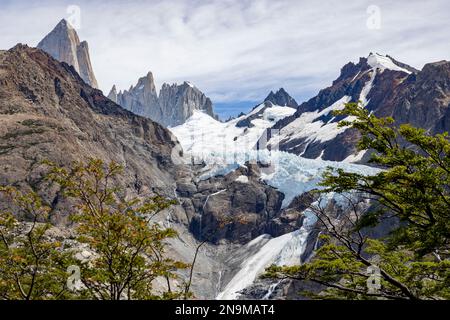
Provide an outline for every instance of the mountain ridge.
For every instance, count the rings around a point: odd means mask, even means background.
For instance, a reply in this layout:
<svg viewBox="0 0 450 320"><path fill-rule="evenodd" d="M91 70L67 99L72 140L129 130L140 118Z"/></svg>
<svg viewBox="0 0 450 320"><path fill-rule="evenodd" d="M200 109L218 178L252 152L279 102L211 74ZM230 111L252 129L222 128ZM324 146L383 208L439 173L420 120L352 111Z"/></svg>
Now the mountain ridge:
<svg viewBox="0 0 450 320"><path fill-rule="evenodd" d="M108 97L120 105L136 114L147 117L167 127L171 127L179 125L183 123L192 115L194 110L201 110L217 120L217 116L214 114L213 105L210 99L196 87L186 81L181 84L163 84L158 94L156 90L153 74L149 71L146 76L139 78L136 86L132 86L127 90L117 92L115 84L108 95Z"/></svg>

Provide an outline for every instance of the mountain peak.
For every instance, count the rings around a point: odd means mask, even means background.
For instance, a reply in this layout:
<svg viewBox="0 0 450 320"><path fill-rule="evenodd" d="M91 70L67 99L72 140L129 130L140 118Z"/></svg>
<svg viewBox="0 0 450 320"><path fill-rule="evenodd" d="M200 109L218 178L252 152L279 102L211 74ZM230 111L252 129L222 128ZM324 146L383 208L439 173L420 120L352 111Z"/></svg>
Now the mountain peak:
<svg viewBox="0 0 450 320"><path fill-rule="evenodd" d="M56 25L55 29L59 28L72 29L73 29L73 28L69 22L65 19L64 18Z"/></svg>
<svg viewBox="0 0 450 320"><path fill-rule="evenodd" d="M92 87L98 88L98 84L94 74L90 58L88 44L86 41L81 42L76 31L67 20L62 19L51 32L40 41L37 47L51 55L54 58L61 62L65 62L70 65L72 65L84 81Z"/></svg>
<svg viewBox="0 0 450 320"><path fill-rule="evenodd" d="M116 85L113 85L113 86L109 93L107 97L114 102L117 103L117 97L118 95Z"/></svg>
<svg viewBox="0 0 450 320"><path fill-rule="evenodd" d="M285 106L293 108L297 108L298 106L297 102L286 92L284 88L280 88L279 90L275 92L271 91L264 101L268 101L273 103L273 104L281 106Z"/></svg>

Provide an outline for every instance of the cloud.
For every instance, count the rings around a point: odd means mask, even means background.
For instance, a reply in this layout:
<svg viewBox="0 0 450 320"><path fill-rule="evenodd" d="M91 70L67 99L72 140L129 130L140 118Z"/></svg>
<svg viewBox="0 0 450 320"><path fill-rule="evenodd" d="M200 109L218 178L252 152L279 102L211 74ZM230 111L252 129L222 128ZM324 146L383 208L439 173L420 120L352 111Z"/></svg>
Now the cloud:
<svg viewBox="0 0 450 320"><path fill-rule="evenodd" d="M60 19L67 16L66 9L69 4L79 5L81 12L81 28L78 32L81 38L89 42L94 69L102 89L107 92L114 83L121 89L127 88L150 70L155 74L156 83L190 81L220 104L242 101L257 101L264 98L270 90L283 87L300 101L312 96L318 90L329 85L338 75L341 67L349 61L357 61L359 56L367 56L370 51L390 54L399 60L419 68L428 62L450 58L450 21L448 17L450 6L447 0L423 1L414 0L390 1L332 1L268 0L251 1L233 0L202 1L184 0L158 1L112 1L107 3L93 0L64 2L63 1L2 1L0 5L0 48L7 49L19 41L34 45L49 32ZM373 4L380 10L380 29L368 28L367 23L372 14L366 10Z"/></svg>

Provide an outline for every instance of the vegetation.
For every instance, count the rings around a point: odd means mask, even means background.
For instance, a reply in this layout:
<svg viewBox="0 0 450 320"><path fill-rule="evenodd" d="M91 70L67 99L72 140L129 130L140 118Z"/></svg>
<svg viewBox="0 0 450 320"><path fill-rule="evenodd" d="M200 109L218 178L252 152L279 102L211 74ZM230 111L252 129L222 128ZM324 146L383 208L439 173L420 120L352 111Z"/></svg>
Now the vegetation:
<svg viewBox="0 0 450 320"><path fill-rule="evenodd" d="M49 168L48 180L59 185L65 198L75 204L70 215L76 226L78 249L62 250L62 245L47 235L51 225L43 223L50 209L44 205L42 199L36 193L22 194L13 188L4 188L0 190L12 199L14 204L21 209L26 219L31 219L32 223L20 224L11 213L0 212L0 233L2 242L0 246L0 297L4 299L43 299L74 298L115 300L124 299L175 299L187 294L183 288L173 288L173 282L177 277L176 270L189 267L184 263L170 259L165 252L167 239L176 236L176 232L169 228L164 228L152 220L158 214L175 203L158 196L146 199L126 199L120 196L121 192L115 179L123 169L116 163L105 164L100 160L92 159L86 163L75 163L69 170L46 161ZM75 290L68 291L68 271L75 271L79 268L79 279L74 279ZM23 233L19 228L28 228ZM159 280L159 287L154 285Z"/></svg>
<svg viewBox="0 0 450 320"><path fill-rule="evenodd" d="M374 298L395 299L450 299L450 264L449 255L450 221L450 142L447 134L430 135L424 130L407 125L395 126L393 118L378 118L357 103L350 103L335 115L352 116L355 121L342 121L339 126L349 126L358 130L362 137L358 145L359 150L372 150L370 162L382 169L376 174L369 176L330 169L324 174L322 194L333 192L341 195L346 203L342 214L336 215L336 208L316 205L311 208L318 218L318 226L322 231L319 241L322 245L311 261L300 266L286 267L271 266L268 270L266 277L289 278L311 281L319 285L322 291L305 293L315 298L364 299ZM380 224L391 225L391 231L382 238L372 236L380 229Z"/></svg>
<svg viewBox="0 0 450 320"><path fill-rule="evenodd" d="M38 195L33 192L23 193L12 187L1 187L0 191L3 197L8 198L18 212L31 222L22 225L10 212L0 212L0 298L10 300L55 299L67 298L71 296L66 285L67 274L65 270L68 259L68 255L62 252L62 244L48 237L48 232L51 228L50 224L41 222L46 220L50 208L44 205Z"/></svg>

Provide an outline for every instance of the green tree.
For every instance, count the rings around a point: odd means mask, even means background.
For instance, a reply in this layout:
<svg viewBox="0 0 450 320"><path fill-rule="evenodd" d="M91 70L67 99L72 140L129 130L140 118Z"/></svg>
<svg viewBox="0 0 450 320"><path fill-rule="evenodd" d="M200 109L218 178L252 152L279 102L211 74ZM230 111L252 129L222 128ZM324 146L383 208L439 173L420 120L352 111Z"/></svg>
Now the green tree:
<svg viewBox="0 0 450 320"><path fill-rule="evenodd" d="M300 266L286 267L270 267L266 276L307 280L320 284L325 290L318 294L310 293L312 297L361 299L372 298L405 299L450 299L450 265L449 256L450 214L450 142L446 133L432 136L422 129L415 128L407 124L396 127L392 118L378 118L357 103L350 103L342 110L334 113L338 115L351 116L351 121L342 121L339 126L349 126L358 130L362 137L358 145L360 150L372 151L370 162L382 169L376 174L367 176L329 168L325 174L322 184L325 188L319 193L337 193L347 198L347 207L337 220L332 208L323 208L317 205L311 208L318 218L318 225L323 231L320 241L322 245L311 261ZM368 236L370 230L384 220L395 218L400 222L385 239L373 239ZM372 290L369 283L374 280L373 270L377 270L377 290Z"/></svg>
<svg viewBox="0 0 450 320"><path fill-rule="evenodd" d="M173 280L177 278L176 270L189 267L185 264L166 257L166 240L178 234L172 229L162 227L152 220L155 216L175 203L158 196L142 200L137 198L126 200L119 196L120 191L115 180L122 171L122 167L113 162L106 166L102 160L92 159L87 164L75 163L70 170L65 169L48 162L51 168L48 178L61 186L64 194L75 202L75 209L71 216L76 224L79 242L86 245L92 256L80 262L82 289L82 295L89 298L110 300L131 299L170 299L179 298L183 293L181 288L171 288ZM154 284L157 279L165 279L167 288L156 290Z"/></svg>
<svg viewBox="0 0 450 320"><path fill-rule="evenodd" d="M0 298L8 300L23 300L61 299L72 297L66 285L67 277L66 269L69 261L69 255L63 251L62 244L47 235L52 226L46 222L50 208L44 205L40 197L34 192L23 193L13 187L0 187L0 192L4 198L15 207L17 214L22 215L27 222L19 222L11 212L0 212Z"/></svg>

